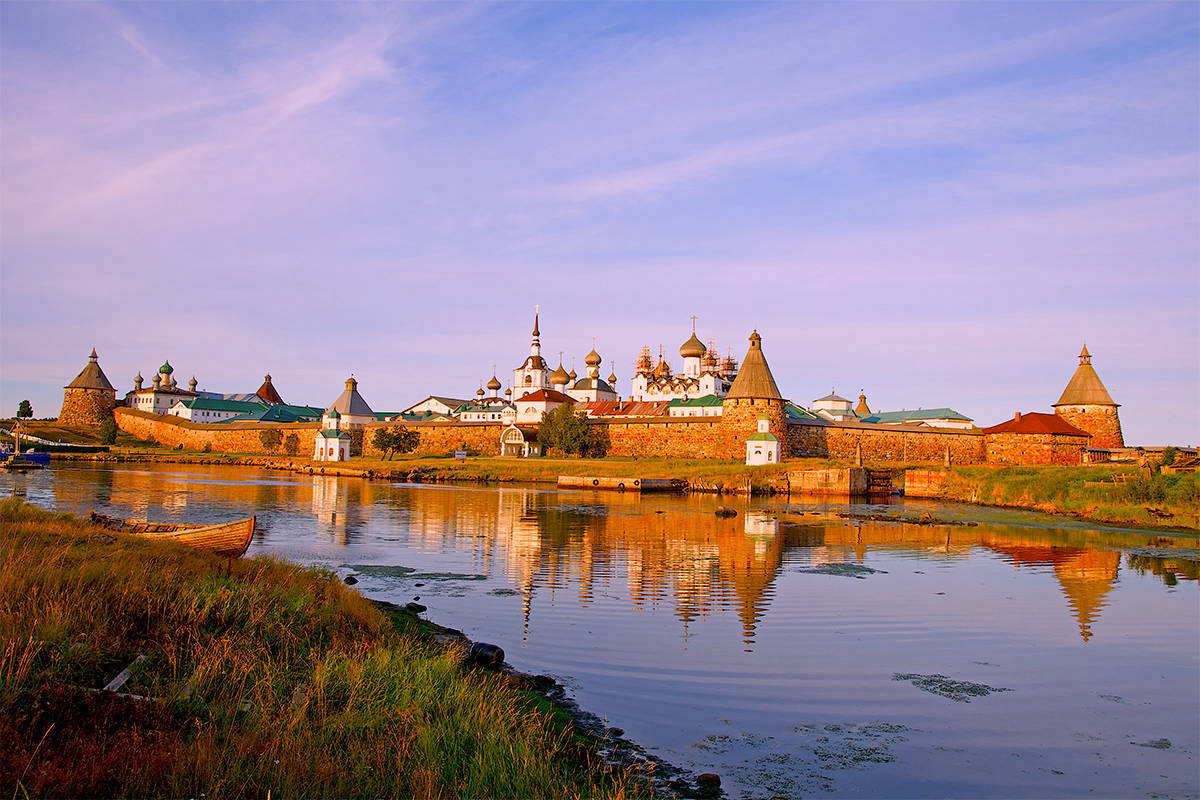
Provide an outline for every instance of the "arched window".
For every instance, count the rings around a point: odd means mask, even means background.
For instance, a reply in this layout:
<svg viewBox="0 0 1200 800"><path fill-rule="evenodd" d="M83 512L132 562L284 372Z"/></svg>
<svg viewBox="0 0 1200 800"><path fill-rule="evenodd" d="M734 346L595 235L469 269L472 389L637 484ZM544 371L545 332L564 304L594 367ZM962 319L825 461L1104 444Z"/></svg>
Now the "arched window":
<svg viewBox="0 0 1200 800"><path fill-rule="evenodd" d="M532 384L532 375L527 374L525 377L524 384L526 386L531 386Z"/></svg>

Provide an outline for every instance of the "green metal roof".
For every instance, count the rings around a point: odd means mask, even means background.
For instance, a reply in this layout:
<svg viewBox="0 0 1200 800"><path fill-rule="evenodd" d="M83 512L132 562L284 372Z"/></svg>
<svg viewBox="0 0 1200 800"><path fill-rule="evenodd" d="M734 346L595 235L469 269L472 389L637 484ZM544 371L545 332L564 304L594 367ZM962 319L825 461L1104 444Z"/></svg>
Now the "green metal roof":
<svg viewBox="0 0 1200 800"><path fill-rule="evenodd" d="M879 412L863 418L862 421L868 423L893 423L933 419L948 419L968 422L972 422L971 418L965 416L949 408L939 408L910 410L887 412Z"/></svg>
<svg viewBox="0 0 1200 800"><path fill-rule="evenodd" d="M212 398L196 398L182 402L186 407L194 411L211 411L232 412L242 414L255 412L267 408L266 404L240 401L227 400Z"/></svg>
<svg viewBox="0 0 1200 800"><path fill-rule="evenodd" d="M682 399L677 398L670 401L667 405L668 408L673 407L708 407L721 406L724 402L714 394L709 394L698 398Z"/></svg>
<svg viewBox="0 0 1200 800"><path fill-rule="evenodd" d="M785 407L786 412L789 417L795 419L814 420L818 418L813 414L789 401Z"/></svg>
<svg viewBox="0 0 1200 800"><path fill-rule="evenodd" d="M328 439L333 439L352 438L350 434L343 431L321 430L318 435L323 438Z"/></svg>
<svg viewBox="0 0 1200 800"><path fill-rule="evenodd" d="M779 442L778 438L773 434L766 432L759 432L748 437L748 441L762 441Z"/></svg>

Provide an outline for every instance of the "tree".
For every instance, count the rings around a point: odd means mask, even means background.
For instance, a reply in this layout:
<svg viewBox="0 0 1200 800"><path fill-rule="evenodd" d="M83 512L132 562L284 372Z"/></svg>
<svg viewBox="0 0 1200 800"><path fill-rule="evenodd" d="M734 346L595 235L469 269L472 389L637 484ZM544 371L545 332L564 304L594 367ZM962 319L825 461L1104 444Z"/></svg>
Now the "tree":
<svg viewBox="0 0 1200 800"><path fill-rule="evenodd" d="M300 440L296 433L290 433L284 440L283 446L286 453L290 456L296 456L299 450Z"/></svg>
<svg viewBox="0 0 1200 800"><path fill-rule="evenodd" d="M383 453L385 460L390 458L392 453L402 454L414 450L419 444L419 434L400 425L387 428L379 428L375 430L372 440L372 444Z"/></svg>
<svg viewBox="0 0 1200 800"><path fill-rule="evenodd" d="M100 440L101 444L110 446L115 444L118 430L117 425L112 417L108 417L102 424L99 430Z"/></svg>
<svg viewBox="0 0 1200 800"><path fill-rule="evenodd" d="M17 412L17 418L32 418L33 412L30 401L26 399L20 402Z"/></svg>
<svg viewBox="0 0 1200 800"><path fill-rule="evenodd" d="M282 435L276 428L271 428L259 431L259 437L262 444L268 452L273 452L278 449L282 441Z"/></svg>
<svg viewBox="0 0 1200 800"><path fill-rule="evenodd" d="M581 414L576 414L570 404L563 404L554 410L543 414L537 437L543 448L551 448L565 454L582 454L587 451L589 443L589 426L586 418Z"/></svg>

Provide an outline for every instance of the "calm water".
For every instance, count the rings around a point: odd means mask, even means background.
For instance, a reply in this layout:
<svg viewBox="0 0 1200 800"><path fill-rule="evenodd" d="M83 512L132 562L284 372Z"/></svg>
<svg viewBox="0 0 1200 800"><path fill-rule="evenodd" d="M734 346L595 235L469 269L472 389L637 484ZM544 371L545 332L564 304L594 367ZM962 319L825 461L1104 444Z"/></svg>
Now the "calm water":
<svg viewBox="0 0 1200 800"><path fill-rule="evenodd" d="M736 519L715 518L716 498L372 484L352 479L293 476L241 468L163 466L126 469L60 469L0 478L0 492L17 491L38 505L84 513L92 509L152 520L224 521L256 513L261 523L250 553L271 553L357 575L367 595L402 603L419 596L430 618L504 647L510 663L529 672L552 674L568 685L578 702L660 756L686 769L719 772L730 796L1195 797L1199 794L1200 620L1196 539L1087 527L1028 513L910 503L905 510L980 522L976 527L918 526L842 519L837 513L884 511L879 506L742 500ZM929 674L1002 691L954 699L929 691Z"/></svg>

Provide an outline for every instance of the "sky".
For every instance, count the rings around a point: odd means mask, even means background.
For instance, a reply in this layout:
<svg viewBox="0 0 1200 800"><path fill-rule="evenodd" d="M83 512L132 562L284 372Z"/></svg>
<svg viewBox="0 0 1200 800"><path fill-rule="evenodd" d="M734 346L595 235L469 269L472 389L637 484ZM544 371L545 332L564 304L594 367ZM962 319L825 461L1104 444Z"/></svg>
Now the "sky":
<svg viewBox="0 0 1200 800"><path fill-rule="evenodd" d="M882 411L950 406L987 427L1027 411L1049 412L1073 373L1081 346L1118 404L1127 444L1200 444L1200 10L1194 2L874 3L6 3L0 3L0 413L29 398L37 417L58 415L64 386L82 369L93 346L120 396L169 358L181 383L194 375L205 391L254 392L268 371L286 402L329 405L352 373L375 411L398 411L431 394L468 397L495 372L506 387L528 351L534 308L539 306L543 353L580 371L593 342L625 395L642 345L673 359L691 332L740 358L755 328L782 394L804 406L832 390Z"/></svg>

